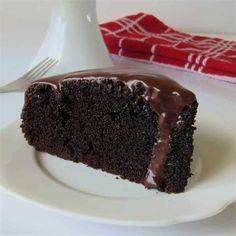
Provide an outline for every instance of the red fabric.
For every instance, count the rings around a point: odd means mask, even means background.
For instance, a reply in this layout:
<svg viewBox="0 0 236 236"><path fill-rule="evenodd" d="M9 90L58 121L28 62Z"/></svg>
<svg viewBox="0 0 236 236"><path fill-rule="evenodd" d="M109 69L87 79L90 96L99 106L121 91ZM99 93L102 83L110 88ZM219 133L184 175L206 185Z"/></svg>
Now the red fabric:
<svg viewBox="0 0 236 236"><path fill-rule="evenodd" d="M216 38L212 38L200 36L195 36L177 31L169 27L155 17L144 13L139 13L139 14L127 16L112 22L105 23L100 25L104 40L110 53L130 58L142 60L153 63L160 63L174 66L201 73L209 74L220 78L220 76L229 77L230 82L236 82L236 42Z"/></svg>

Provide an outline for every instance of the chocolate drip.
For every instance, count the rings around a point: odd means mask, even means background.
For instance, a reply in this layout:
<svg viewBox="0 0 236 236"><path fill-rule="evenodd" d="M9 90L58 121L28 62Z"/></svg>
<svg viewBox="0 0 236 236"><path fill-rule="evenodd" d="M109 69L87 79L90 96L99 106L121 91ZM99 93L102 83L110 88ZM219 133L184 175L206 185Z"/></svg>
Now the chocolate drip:
<svg viewBox="0 0 236 236"><path fill-rule="evenodd" d="M72 74L60 75L39 80L33 83L48 83L59 89L61 82L68 80L85 79L85 78L89 79L110 78L126 82L129 87L131 87L136 83L141 82L144 86L146 90L144 95L146 100L149 102L152 109L158 116L159 135L153 149L153 155L143 184L148 188L154 188L161 185L163 178L163 173L166 161L170 153L170 146L169 141L171 129L175 127L182 109L186 106L191 106L196 99L194 94L177 83L163 76L147 72L140 71L132 69L101 69L97 70L92 70L70 73Z"/></svg>

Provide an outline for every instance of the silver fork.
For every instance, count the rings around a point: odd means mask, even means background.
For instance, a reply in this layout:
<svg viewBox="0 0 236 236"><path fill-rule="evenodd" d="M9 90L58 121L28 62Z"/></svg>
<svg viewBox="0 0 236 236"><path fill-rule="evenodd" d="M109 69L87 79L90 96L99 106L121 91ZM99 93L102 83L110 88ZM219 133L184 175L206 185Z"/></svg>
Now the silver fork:
<svg viewBox="0 0 236 236"><path fill-rule="evenodd" d="M19 78L16 80L0 87L0 93L12 92L19 91L24 91L30 84L30 83L46 74L48 70L52 68L58 61L56 59L50 58L48 57L42 61L34 67Z"/></svg>

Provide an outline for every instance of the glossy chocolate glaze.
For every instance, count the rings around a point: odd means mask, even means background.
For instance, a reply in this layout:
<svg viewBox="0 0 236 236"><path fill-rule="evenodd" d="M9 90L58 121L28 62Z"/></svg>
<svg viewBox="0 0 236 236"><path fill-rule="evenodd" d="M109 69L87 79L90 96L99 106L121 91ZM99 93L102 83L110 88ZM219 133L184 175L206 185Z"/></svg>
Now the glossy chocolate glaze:
<svg viewBox="0 0 236 236"><path fill-rule="evenodd" d="M56 88L60 88L60 84L64 81L70 79L70 80L85 79L95 79L110 78L123 81L131 88L135 83L140 82L146 87L144 98L149 102L152 109L158 116L158 121L159 133L153 149L153 153L146 177L142 183L148 188L156 188L161 185L163 178L163 174L165 163L168 158L170 151L170 146L169 141L171 129L175 127L179 118L180 113L185 106L191 106L196 99L194 94L177 83L163 76L148 72L145 72L132 69L101 69L97 70L91 70L71 73L69 74L51 77L39 80L33 83L45 83L53 85Z"/></svg>

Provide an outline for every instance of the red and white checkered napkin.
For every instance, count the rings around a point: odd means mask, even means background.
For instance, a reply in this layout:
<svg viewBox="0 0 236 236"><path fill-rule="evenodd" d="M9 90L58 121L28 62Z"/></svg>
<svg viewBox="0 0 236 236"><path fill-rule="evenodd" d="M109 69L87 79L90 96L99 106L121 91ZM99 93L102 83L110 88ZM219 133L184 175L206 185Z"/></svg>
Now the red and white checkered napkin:
<svg viewBox="0 0 236 236"><path fill-rule="evenodd" d="M214 78L236 83L236 42L223 40L218 38L212 38L200 36L195 36L177 31L169 27L155 17L144 13L139 13L139 14L127 16L112 22L105 23L100 25L103 36L110 53L130 58L142 60L148 62L168 65L192 71L209 75Z"/></svg>

